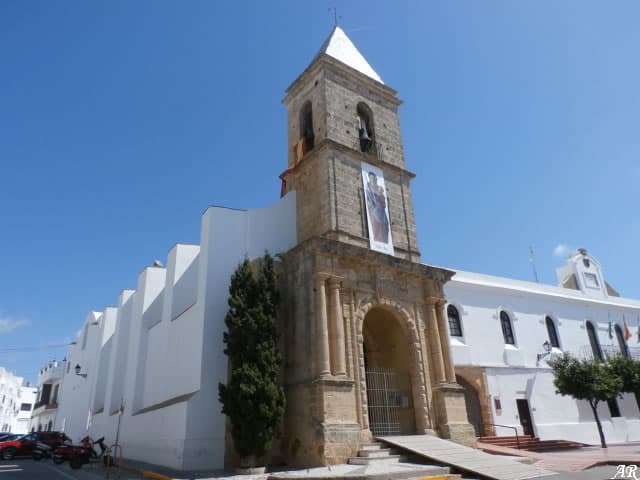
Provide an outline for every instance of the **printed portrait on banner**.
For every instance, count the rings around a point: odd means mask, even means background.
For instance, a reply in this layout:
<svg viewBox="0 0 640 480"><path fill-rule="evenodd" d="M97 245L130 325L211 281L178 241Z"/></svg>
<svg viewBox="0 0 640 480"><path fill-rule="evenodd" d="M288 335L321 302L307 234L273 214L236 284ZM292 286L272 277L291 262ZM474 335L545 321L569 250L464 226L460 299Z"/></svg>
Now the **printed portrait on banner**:
<svg viewBox="0 0 640 480"><path fill-rule="evenodd" d="M363 162L361 168L366 208L367 225L369 230L370 248L376 251L393 255L394 251L390 225L386 190L383 173L380 169Z"/></svg>

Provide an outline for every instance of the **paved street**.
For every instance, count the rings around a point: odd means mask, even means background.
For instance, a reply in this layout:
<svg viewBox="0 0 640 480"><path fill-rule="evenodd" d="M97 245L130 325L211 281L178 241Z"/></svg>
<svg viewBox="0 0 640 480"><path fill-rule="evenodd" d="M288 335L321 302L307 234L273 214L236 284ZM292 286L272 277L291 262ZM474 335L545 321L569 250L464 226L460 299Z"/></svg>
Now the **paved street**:
<svg viewBox="0 0 640 480"><path fill-rule="evenodd" d="M21 459L12 461L0 461L0 480L97 480L103 478L82 470L72 470L67 464L59 465L55 465L51 460L39 461L35 461L31 459Z"/></svg>
<svg viewBox="0 0 640 480"><path fill-rule="evenodd" d="M71 470L69 466L65 464L58 466L49 461L43 461L37 462L30 459L22 459L5 463L0 460L0 480L99 480L104 478L100 469L100 474L90 472L96 472L96 465L78 470ZM540 480L605 480L612 479L616 472L616 466L602 466L583 471L573 472L564 472L546 477L542 476ZM269 475L237 476L233 474L225 474L220 476L208 477L228 480L240 478L244 480L264 480ZM133 476L124 474L119 480L130 480ZM194 477L189 476L183 478L203 478L199 476Z"/></svg>

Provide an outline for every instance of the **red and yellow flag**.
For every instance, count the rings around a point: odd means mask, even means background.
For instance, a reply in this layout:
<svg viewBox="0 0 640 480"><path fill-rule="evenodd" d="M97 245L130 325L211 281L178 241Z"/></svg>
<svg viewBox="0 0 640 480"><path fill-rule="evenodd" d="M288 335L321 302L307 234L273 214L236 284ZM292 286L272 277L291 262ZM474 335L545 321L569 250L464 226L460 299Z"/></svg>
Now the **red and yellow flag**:
<svg viewBox="0 0 640 480"><path fill-rule="evenodd" d="M632 336L631 330L630 329L626 321L627 320L623 318L624 328L624 335L625 341L628 341Z"/></svg>

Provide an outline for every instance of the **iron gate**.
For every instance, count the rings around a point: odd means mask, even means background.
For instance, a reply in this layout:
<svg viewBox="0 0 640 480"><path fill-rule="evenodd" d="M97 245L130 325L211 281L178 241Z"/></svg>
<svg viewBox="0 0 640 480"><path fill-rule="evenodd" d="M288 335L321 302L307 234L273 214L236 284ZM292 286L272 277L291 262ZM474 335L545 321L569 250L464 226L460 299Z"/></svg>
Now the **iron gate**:
<svg viewBox="0 0 640 480"><path fill-rule="evenodd" d="M402 405L402 397L398 389L398 374L395 370L384 368L367 368L365 372L366 376L368 411L370 429L373 434L377 436L400 434L401 430L399 416L399 410Z"/></svg>

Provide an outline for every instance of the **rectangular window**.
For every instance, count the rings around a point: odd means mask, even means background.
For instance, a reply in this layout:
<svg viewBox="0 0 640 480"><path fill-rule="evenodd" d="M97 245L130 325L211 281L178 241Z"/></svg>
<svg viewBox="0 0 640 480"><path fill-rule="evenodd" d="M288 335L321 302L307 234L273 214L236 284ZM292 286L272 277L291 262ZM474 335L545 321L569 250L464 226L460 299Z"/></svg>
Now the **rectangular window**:
<svg viewBox="0 0 640 480"><path fill-rule="evenodd" d="M57 400L59 388L59 384L56 384L53 391L52 400L51 398L51 403L57 403Z"/></svg>
<svg viewBox="0 0 640 480"><path fill-rule="evenodd" d="M23 411L31 411L32 404L30 403L22 403L21 406L20 410Z"/></svg>
<svg viewBox="0 0 640 480"><path fill-rule="evenodd" d="M599 283L597 277L594 273L585 272L584 275L585 283L586 287L590 288L599 289Z"/></svg>

